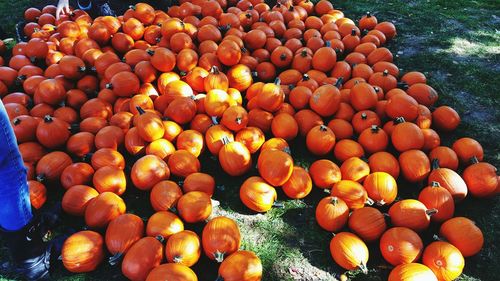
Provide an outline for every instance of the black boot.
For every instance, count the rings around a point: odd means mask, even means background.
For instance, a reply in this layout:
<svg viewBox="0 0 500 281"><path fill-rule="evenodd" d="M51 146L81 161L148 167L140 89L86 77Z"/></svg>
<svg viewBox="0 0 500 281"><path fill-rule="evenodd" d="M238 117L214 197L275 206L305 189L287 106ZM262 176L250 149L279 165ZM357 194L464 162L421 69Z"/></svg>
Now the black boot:
<svg viewBox="0 0 500 281"><path fill-rule="evenodd" d="M2 230L2 237L12 257L12 263L2 264L2 271L9 271L14 274L19 274L28 280L49 280L50 259L51 257L52 244L45 242L43 239L46 233L42 232L42 226L40 220L37 218L33 218L31 222L21 229L17 231L10 231Z"/></svg>

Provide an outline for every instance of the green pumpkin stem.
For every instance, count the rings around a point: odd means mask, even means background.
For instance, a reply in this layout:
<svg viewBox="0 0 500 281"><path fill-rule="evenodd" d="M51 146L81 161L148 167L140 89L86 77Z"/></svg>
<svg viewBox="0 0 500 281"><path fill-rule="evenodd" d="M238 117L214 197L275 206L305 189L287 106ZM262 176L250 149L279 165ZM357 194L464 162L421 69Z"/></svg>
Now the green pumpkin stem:
<svg viewBox="0 0 500 281"><path fill-rule="evenodd" d="M274 84L279 86L280 84L281 86L281 82L280 78L276 78L274 82Z"/></svg>
<svg viewBox="0 0 500 281"><path fill-rule="evenodd" d="M334 86L338 88L339 90L342 86L343 82L343 77L339 77L336 82Z"/></svg>
<svg viewBox="0 0 500 281"><path fill-rule="evenodd" d="M49 123L53 122L53 118L49 115L45 115L43 120L44 120L45 123Z"/></svg>
<svg viewBox="0 0 500 281"><path fill-rule="evenodd" d="M371 18L372 16L371 12L367 12L366 15L369 19L370 16Z"/></svg>
<svg viewBox="0 0 500 281"><path fill-rule="evenodd" d="M307 81L311 79L310 78L308 74L303 74L302 79L303 81Z"/></svg>
<svg viewBox="0 0 500 281"><path fill-rule="evenodd" d="M388 76L389 72L386 68L383 72L383 76Z"/></svg>
<svg viewBox="0 0 500 281"><path fill-rule="evenodd" d="M320 129L319 127L320 131L324 132L327 131L328 127L324 125L320 125Z"/></svg>
<svg viewBox="0 0 500 281"><path fill-rule="evenodd" d="M123 257L123 253L116 253L116 254L110 257L109 256L108 263L112 266L113 266L120 262L121 261Z"/></svg>
<svg viewBox="0 0 500 281"><path fill-rule="evenodd" d="M215 66L215 65L211 67L210 72L210 73L215 74L219 74L219 70L217 66Z"/></svg>
<svg viewBox="0 0 500 281"><path fill-rule="evenodd" d="M368 197L366 200L365 204L369 205L370 206L374 205L375 203L376 202L372 199Z"/></svg>
<svg viewBox="0 0 500 281"><path fill-rule="evenodd" d="M182 257L180 256L176 256L173 258L173 262L175 263L179 263L182 262Z"/></svg>
<svg viewBox="0 0 500 281"><path fill-rule="evenodd" d="M398 117L394 120L394 124L398 124L406 122L404 118L405 117Z"/></svg>
<svg viewBox="0 0 500 281"><path fill-rule="evenodd" d="M19 125L21 122L22 121L18 118L14 118L12 122L13 122L13 125Z"/></svg>
<svg viewBox="0 0 500 281"><path fill-rule="evenodd" d="M330 205L331 204L335 206L338 204L338 198L336 197L332 197L330 201Z"/></svg>
<svg viewBox="0 0 500 281"><path fill-rule="evenodd" d="M287 57L285 53L282 53L280 56L280 60L283 61L285 61Z"/></svg>
<svg viewBox="0 0 500 281"><path fill-rule="evenodd" d="M356 29L352 29L351 32L351 36L356 36Z"/></svg>
<svg viewBox="0 0 500 281"><path fill-rule="evenodd" d="M432 187L441 187L439 183L440 182L434 181L432 181L430 185Z"/></svg>
<svg viewBox="0 0 500 281"><path fill-rule="evenodd" d="M471 157L469 161L470 161L471 164L475 164L479 163L479 161L477 157L476 156L472 156L474 157Z"/></svg>
<svg viewBox="0 0 500 281"><path fill-rule="evenodd" d="M367 274L368 273L368 269L366 265L362 262L361 262L359 266L358 266L364 274Z"/></svg>
<svg viewBox="0 0 500 281"><path fill-rule="evenodd" d="M166 240L165 239L162 235L158 235L154 238L157 240L161 243L164 244Z"/></svg>
<svg viewBox="0 0 500 281"><path fill-rule="evenodd" d="M136 108L140 115L147 113L139 106L136 106Z"/></svg>
<svg viewBox="0 0 500 281"><path fill-rule="evenodd" d="M40 174L36 176L36 181L41 182L39 183L43 183L46 179L46 176L44 174Z"/></svg>
<svg viewBox="0 0 500 281"><path fill-rule="evenodd" d="M431 160L432 169L435 170L440 168L439 163L439 159L436 158Z"/></svg>
<svg viewBox="0 0 500 281"><path fill-rule="evenodd" d="M214 259L219 263L221 263L224 259L225 253L224 253L217 251L214 254Z"/></svg>
<svg viewBox="0 0 500 281"><path fill-rule="evenodd" d="M424 212L429 216L430 216L434 215L438 213L438 210L434 208L433 209L429 209Z"/></svg>
<svg viewBox="0 0 500 281"><path fill-rule="evenodd" d="M380 129L381 128L376 125L372 125L371 128L371 132L374 133L378 133Z"/></svg>

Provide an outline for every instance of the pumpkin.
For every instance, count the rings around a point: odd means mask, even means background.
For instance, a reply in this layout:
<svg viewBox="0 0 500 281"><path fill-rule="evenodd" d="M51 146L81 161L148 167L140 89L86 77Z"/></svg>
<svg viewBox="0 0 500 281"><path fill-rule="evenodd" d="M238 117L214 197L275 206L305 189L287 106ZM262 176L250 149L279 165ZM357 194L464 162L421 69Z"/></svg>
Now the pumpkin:
<svg viewBox="0 0 500 281"><path fill-rule="evenodd" d="M260 92L256 97L258 106L262 109L269 112L274 112L278 110L282 105L284 101L285 96L283 91L280 86L281 81L278 77L273 83L266 83L262 88Z"/></svg>
<svg viewBox="0 0 500 281"><path fill-rule="evenodd" d="M239 249L241 242L241 235L238 226L234 220L221 216L214 218L207 223L203 229L202 236L202 244L204 252L208 258L216 261L221 262L228 256L235 252Z"/></svg>
<svg viewBox="0 0 500 281"><path fill-rule="evenodd" d="M405 227L394 227L389 229L381 236L379 245L382 256L386 261L395 266L402 264L406 264L418 261L422 255L423 249L423 242L417 233L410 229Z"/></svg>
<svg viewBox="0 0 500 281"><path fill-rule="evenodd" d="M159 236L157 237L146 237L142 238L132 245L124 257L121 267L123 275L131 280L145 280L152 269L160 265L163 258L163 237Z"/></svg>
<svg viewBox="0 0 500 281"><path fill-rule="evenodd" d="M342 228L346 224L349 217L349 209L345 202L341 199L336 197L329 196L322 199L318 204L316 208L315 216L318 223L322 228L330 232L336 232Z"/></svg>
<svg viewBox="0 0 500 281"><path fill-rule="evenodd" d="M327 126L330 128L335 135L336 140L339 140L348 139L352 137L354 133L354 130L351 124L349 123L350 119L347 121L343 119L337 118L335 118L330 121ZM342 102L338 112L339 113L342 110L343 104ZM352 110L352 108L349 109Z"/></svg>
<svg viewBox="0 0 500 281"><path fill-rule="evenodd" d="M239 131L247 126L248 122L248 114L245 108L242 107L238 105L235 105L228 107L224 112L222 116L221 123L229 129L235 132Z"/></svg>
<svg viewBox="0 0 500 281"><path fill-rule="evenodd" d="M135 162L130 173L133 184L139 189L144 190L149 190L157 183L170 177L170 170L166 163L161 159L157 156L153 155L146 155Z"/></svg>
<svg viewBox="0 0 500 281"><path fill-rule="evenodd" d="M187 176L184 180L182 186L182 190L186 193L192 191L201 191L206 193L210 196L212 196L214 192L215 186L215 179L210 175L205 173L201 173L197 172L198 173L193 173Z"/></svg>
<svg viewBox="0 0 500 281"><path fill-rule="evenodd" d="M363 208L365 204L370 202L366 191L361 184L357 182L349 180L342 180L334 184L330 192L332 196L336 196L344 200L347 205L350 209L354 209Z"/></svg>
<svg viewBox="0 0 500 281"><path fill-rule="evenodd" d="M191 281L198 281L197 277L193 270L186 266L181 264L175 263L167 263L158 266L151 270L147 277L146 281L157 281L161 280L166 281L174 280Z"/></svg>
<svg viewBox="0 0 500 281"><path fill-rule="evenodd" d="M332 115L336 113L339 108L341 100L340 92L336 86L339 85L333 85L327 84L321 86L314 90L309 101L309 105L312 110L318 114L323 117L327 117Z"/></svg>
<svg viewBox="0 0 500 281"><path fill-rule="evenodd" d="M47 191L45 185L36 181L30 180L29 179L28 184L30 200L31 205L36 209L40 209L45 203L47 198Z"/></svg>
<svg viewBox="0 0 500 281"><path fill-rule="evenodd" d="M341 175L340 168L336 164L329 160L325 159L314 161L309 168L309 172L315 186L325 189L327 188L331 188L333 185L341 180Z"/></svg>
<svg viewBox="0 0 500 281"><path fill-rule="evenodd" d="M109 222L120 215L125 213L126 209L125 203L119 196L114 193L110 192L103 192L96 197L88 203L85 209L85 221L88 226L94 228L102 228L107 226Z"/></svg>
<svg viewBox="0 0 500 281"><path fill-rule="evenodd" d="M364 154L364 150L362 146L357 142L350 139L343 139L338 142L337 143L334 148L334 154L335 158L341 162L343 162L352 157L362 157Z"/></svg>
<svg viewBox="0 0 500 281"><path fill-rule="evenodd" d="M91 182L94 175L94 169L89 164L85 163L74 163L74 164L67 166L63 171L60 178L61 185L66 189L76 185L87 184Z"/></svg>
<svg viewBox="0 0 500 281"><path fill-rule="evenodd" d="M420 232L428 228L430 221L431 216L437 213L439 211L436 209L429 209L421 202L417 200L413 199L404 199L393 204L389 210L389 214L391 221L394 226L398 226L407 227L415 231Z"/></svg>
<svg viewBox="0 0 500 281"><path fill-rule="evenodd" d="M440 131L449 132L454 130L457 128L461 121L459 114L452 108L448 106L441 106L437 108L432 112L432 123L435 128Z"/></svg>
<svg viewBox="0 0 500 281"><path fill-rule="evenodd" d="M372 125L371 128L367 128L363 130L359 136L358 141L359 143L368 154L372 154L378 152L386 150L388 143L388 136L386 132L376 125Z"/></svg>
<svg viewBox="0 0 500 281"><path fill-rule="evenodd" d="M243 143L237 142L232 142L227 139L223 139L224 145L219 152L218 156L220 165L225 172L232 176L240 176L244 174L251 169L252 162L251 155L249 151Z"/></svg>
<svg viewBox="0 0 500 281"><path fill-rule="evenodd" d="M314 127L307 133L306 140L306 146L310 152L316 155L325 155L332 151L335 144L335 135L332 130L328 127L323 125L319 125Z"/></svg>
<svg viewBox="0 0 500 281"><path fill-rule="evenodd" d="M430 171L430 162L427 156L422 151L418 150L409 150L400 154L399 159L399 164L404 178L410 182L418 182L424 180L429 175Z"/></svg>
<svg viewBox="0 0 500 281"><path fill-rule="evenodd" d="M368 164L364 161L357 157L351 157L342 163L340 168L341 174L343 180L350 180L358 182L363 182L366 176L370 175L370 169Z"/></svg>
<svg viewBox="0 0 500 281"><path fill-rule="evenodd" d="M352 212L348 220L348 227L354 232L362 239L367 242L371 242L377 240L385 231L387 227L384 215L378 210L374 208L370 207L362 207L364 208L357 209Z"/></svg>
<svg viewBox="0 0 500 281"><path fill-rule="evenodd" d="M232 254L225 259L221 264L218 271L219 279L227 281L260 281L262 278L262 264L260 260L256 254L250 251L241 250Z"/></svg>
<svg viewBox="0 0 500 281"><path fill-rule="evenodd" d="M293 171L293 160L291 156L287 153L279 150L267 150L262 152L259 156L257 166L260 176L270 184L274 186L280 186L287 182L291 175Z"/></svg>
<svg viewBox="0 0 500 281"><path fill-rule="evenodd" d="M38 124L36 131L36 135L38 142L44 146L50 149L54 149L65 145L70 136L70 128L69 124L62 120L58 118L48 115L43 118L43 121Z"/></svg>
<svg viewBox="0 0 500 281"><path fill-rule="evenodd" d="M307 196L312 190L312 180L308 172L303 168L298 166L294 166L292 174L286 183L282 187L284 193L289 197L293 199L301 199Z"/></svg>
<svg viewBox="0 0 500 281"><path fill-rule="evenodd" d="M72 164L72 160L66 153L58 151L54 151L46 154L37 162L36 167L37 180L43 182L44 180L53 181L59 180L64 169Z"/></svg>
<svg viewBox="0 0 500 281"><path fill-rule="evenodd" d="M388 277L388 281L410 281L423 280L436 281L438 280L432 270L426 266L419 263L409 263L407 264L402 264L395 267L391 272Z"/></svg>
<svg viewBox="0 0 500 281"><path fill-rule="evenodd" d="M441 168L439 164L439 160L435 159L432 163L432 167L433 169L429 175L428 179L428 183L436 182L449 191L449 192L453 197L456 202L463 200L466 196L469 190L468 186L462 177L454 171L450 169L446 168Z"/></svg>
<svg viewBox="0 0 500 281"><path fill-rule="evenodd" d="M422 190L419 195L418 200L422 202L427 208L432 209L437 209L438 213L432 216L431 221L442 222L449 219L453 217L455 206L452 195L448 191L446 188L441 187L438 182L431 182L430 186L427 187Z"/></svg>
<svg viewBox="0 0 500 281"><path fill-rule="evenodd" d="M144 153L146 148L148 144L139 134L139 129L136 127L132 127L134 128L129 129L125 135L124 144L125 147L127 151L130 155L139 155Z"/></svg>
<svg viewBox="0 0 500 281"><path fill-rule="evenodd" d="M228 66L232 66L238 64L241 58L242 54L241 49L235 41L231 40L223 40L219 45L216 52L217 57L221 63Z"/></svg>
<svg viewBox="0 0 500 281"><path fill-rule="evenodd" d="M144 223L141 218L133 214L122 214L111 221L106 229L105 242L108 250L113 256L109 260L110 264L114 264L120 260L127 252L134 243L143 237L144 231Z"/></svg>
<svg viewBox="0 0 500 281"><path fill-rule="evenodd" d="M106 166L98 169L95 173L93 177L93 183L94 187L99 193L108 192L112 192L118 195L122 195L125 192L127 183L124 171L116 166Z"/></svg>
<svg viewBox="0 0 500 281"><path fill-rule="evenodd" d="M183 194L179 186L175 182L167 180L164 180L157 183L152 187L150 195L150 201L151 205L155 211L165 211L173 209L176 205L178 200Z"/></svg>
<svg viewBox="0 0 500 281"><path fill-rule="evenodd" d="M445 146L438 146L431 150L429 154L429 159L430 157L431 162L437 160L441 168L448 168L455 171L457 170L459 163L458 157L454 151L450 148Z"/></svg>
<svg viewBox="0 0 500 281"><path fill-rule="evenodd" d="M146 154L150 155L154 155L158 157L163 160L165 160L175 151L175 147L172 143L165 139L159 139L152 142L146 146Z"/></svg>
<svg viewBox="0 0 500 281"><path fill-rule="evenodd" d="M165 130L162 121L155 113L149 112L145 112L142 108L138 107L137 109L139 112L139 116L137 116L136 126L139 134L145 141L150 142L162 138L165 133Z"/></svg>
<svg viewBox="0 0 500 281"><path fill-rule="evenodd" d="M187 266L191 266L195 264L199 260L201 252L200 240L197 234L189 230L185 230L174 234L169 237L165 246L165 255L168 262L172 263L172 262L180 264Z"/></svg>
<svg viewBox="0 0 500 281"><path fill-rule="evenodd" d="M108 148L103 148L98 150L92 154L86 156L87 158L90 157L92 167L96 170L106 166L114 166L118 168L123 170L125 167L125 160L122 154L115 150Z"/></svg>
<svg viewBox="0 0 500 281"><path fill-rule="evenodd" d="M150 217L147 223L146 229L146 233L148 236L155 237L159 235L167 239L173 234L177 233L184 230L184 225L181 219L176 215L168 211L158 211Z"/></svg>
<svg viewBox="0 0 500 281"><path fill-rule="evenodd" d="M87 132L79 132L69 137L66 143L66 150L75 156L82 157L89 153L93 152L95 149L95 138L94 134Z"/></svg>
<svg viewBox="0 0 500 281"><path fill-rule="evenodd" d="M62 261L65 268L71 272L78 273L94 271L104 258L103 244L104 242L102 237L99 233L89 230L85 230L73 234L64 241L61 253Z"/></svg>
<svg viewBox="0 0 500 281"><path fill-rule="evenodd" d="M131 72L124 71L116 74L111 78L109 83L106 84L106 88L111 89L116 96L123 97L129 97L138 92L140 88L140 82L139 78L135 74Z"/></svg>
<svg viewBox="0 0 500 281"><path fill-rule="evenodd" d="M403 121L395 126L393 131L391 135L391 139L392 143L396 149L400 152L404 152L413 149L422 149L424 145L424 136L421 129L416 125L414 123L406 122Z"/></svg>
<svg viewBox="0 0 500 281"><path fill-rule="evenodd" d="M326 41L326 45L325 46L318 49L314 54L312 58L312 68L326 73L326 72L331 71L337 60L337 56L335 51L332 47L330 41Z"/></svg>
<svg viewBox="0 0 500 281"><path fill-rule="evenodd" d="M63 84L59 80L53 79L47 79L40 82L37 87L34 95L36 103L37 98L42 102L51 105L56 105L64 101L66 97L66 90Z"/></svg>
<svg viewBox="0 0 500 281"><path fill-rule="evenodd" d="M271 209L277 197L276 191L273 186L267 184L263 178L253 176L249 178L241 185L240 190L240 198L244 205L256 212L266 212Z"/></svg>
<svg viewBox="0 0 500 281"><path fill-rule="evenodd" d="M366 264L368 262L369 254L368 249L366 245L359 237L354 234L347 232L340 232L333 237L330 243L330 252L334 260L338 265L347 270L353 270L359 268L365 273L367 273L367 269Z"/></svg>
<svg viewBox="0 0 500 281"><path fill-rule="evenodd" d="M473 196L478 197L489 197L495 195L496 189L499 183L498 182L497 171L496 167L488 163L484 162L478 162L477 158L473 158L473 164L469 166L464 170L462 175L464 180L467 185L468 190Z"/></svg>
<svg viewBox="0 0 500 281"><path fill-rule="evenodd" d="M215 126L211 126L206 132L205 135L205 139L206 145L209 150L214 156L218 156L218 154L223 145L222 140L225 136L226 137L230 140L228 141L234 141L234 137L230 130L228 130L225 126L221 125L213 125Z"/></svg>
<svg viewBox="0 0 500 281"><path fill-rule="evenodd" d="M176 176L185 178L189 175L200 171L200 162L194 155L189 152L185 150L177 150L169 156L168 161L168 167L170 170L171 174Z"/></svg>
<svg viewBox="0 0 500 281"><path fill-rule="evenodd" d="M465 137L457 140L453 143L452 148L455 152L457 154L458 158L462 164L467 164L475 156L479 161L483 161L483 153L484 155L483 149L480 143L471 138Z"/></svg>
<svg viewBox="0 0 500 281"><path fill-rule="evenodd" d="M187 193L180 197L177 203L177 208L179 212L179 216L186 222L190 223L194 223L199 222L205 220L209 217L212 212L212 205L211 201L210 196L203 192L199 191L192 191Z"/></svg>
<svg viewBox="0 0 500 281"><path fill-rule="evenodd" d="M439 235L445 239L454 246L459 249L464 257L468 257L476 255L481 249L483 247L484 239L482 231L477 227L473 221L467 218L463 217L454 217L444 222L441 226L439 230Z"/></svg>
<svg viewBox="0 0 500 281"><path fill-rule="evenodd" d="M82 185L76 185L71 187L65 192L61 202L62 209L67 213L74 216L84 216L85 212L87 206L90 201L100 194L94 189L88 186Z"/></svg>
<svg viewBox="0 0 500 281"><path fill-rule="evenodd" d="M422 263L430 268L434 273L439 280L454 280L461 275L463 269L465 264L464 258L461 253L456 247L449 243L440 241L437 241L430 244L425 248L422 259Z"/></svg>
<svg viewBox="0 0 500 281"><path fill-rule="evenodd" d="M393 176L385 172L373 172L366 177L363 183L363 186L367 192L369 198L375 201L377 205L390 205L396 199L398 191L397 185L396 181Z"/></svg>

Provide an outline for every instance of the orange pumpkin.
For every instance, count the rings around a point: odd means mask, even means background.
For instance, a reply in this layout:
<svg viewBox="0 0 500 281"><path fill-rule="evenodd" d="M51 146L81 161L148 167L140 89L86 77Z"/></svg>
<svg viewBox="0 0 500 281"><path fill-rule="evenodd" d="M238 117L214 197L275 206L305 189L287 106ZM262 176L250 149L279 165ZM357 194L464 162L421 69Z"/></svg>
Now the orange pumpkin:
<svg viewBox="0 0 500 281"><path fill-rule="evenodd" d="M184 225L181 219L176 215L168 211L159 211L152 215L148 220L146 228L146 234L152 237L161 236L167 239L173 234L177 233L184 230Z"/></svg>
<svg viewBox="0 0 500 281"><path fill-rule="evenodd" d="M381 237L379 246L383 257L386 261L395 266L402 264L405 264L418 261L423 251L423 242L417 233L410 229L405 227L393 227L386 231Z"/></svg>
<svg viewBox="0 0 500 281"><path fill-rule="evenodd" d="M253 176L249 178L241 185L240 190L240 198L244 205L256 212L267 212L273 206L274 202L277 198L277 193L273 186L267 184L263 178Z"/></svg>
<svg viewBox="0 0 500 281"><path fill-rule="evenodd" d="M399 201L392 205L388 212L391 219L392 225L398 226L407 227L415 231L420 232L428 228L430 221L431 216L437 213L439 211L436 209L429 209L421 202L417 200L413 199L406 199Z"/></svg>
<svg viewBox="0 0 500 281"><path fill-rule="evenodd" d="M186 266L181 264L173 263L167 263L160 265L151 270L147 277L146 281L156 281L161 280L165 281L172 280L195 281L199 281L197 277L193 270Z"/></svg>
<svg viewBox="0 0 500 281"><path fill-rule="evenodd" d="M390 205L396 199L398 191L397 185L396 181L393 176L385 172L373 172L364 179L363 185L367 192L369 198L375 201L377 205Z"/></svg>
<svg viewBox="0 0 500 281"><path fill-rule="evenodd" d="M106 230L105 240L108 251L113 255L110 259L110 263L114 264L120 260L127 252L134 243L143 237L144 231L144 223L141 218L133 214L124 214L117 217L110 222Z"/></svg>
<svg viewBox="0 0 500 281"><path fill-rule="evenodd" d="M362 239L367 242L371 242L377 240L385 231L387 227L384 215L378 210L374 208L370 207L366 207L354 210L351 214L348 221L348 227L356 233Z"/></svg>
<svg viewBox="0 0 500 281"><path fill-rule="evenodd" d="M465 265L464 258L460 252L456 247L449 243L440 241L437 241L430 244L425 248L422 259L423 264L429 267L434 273L439 280L454 280L461 275L463 269Z"/></svg>
<svg viewBox="0 0 500 281"><path fill-rule="evenodd" d="M163 237L159 236L157 238L149 237L142 238L132 245L124 257L121 267L123 275L125 275L128 279L137 281L141 280L145 280L152 269L160 265L163 258Z"/></svg>
<svg viewBox="0 0 500 281"><path fill-rule="evenodd" d="M201 253L200 240L197 234L189 230L185 230L174 234L170 236L165 246L165 255L168 262L180 264L187 266L191 266L195 264L199 259Z"/></svg>
<svg viewBox="0 0 500 281"><path fill-rule="evenodd" d="M220 216L214 218L207 223L203 229L202 236L202 244L205 255L210 259L222 262L225 258L238 250L241 243L241 235L237 223L233 220L226 217Z"/></svg>
<svg viewBox="0 0 500 281"><path fill-rule="evenodd" d="M329 196L322 199L317 205L315 214L316 220L321 227L326 230L330 232L336 232L342 228L346 224L349 217L349 209L345 202L341 198L333 197Z"/></svg>
<svg viewBox="0 0 500 281"><path fill-rule="evenodd" d="M125 203L119 196L114 193L110 192L105 192L100 194L96 197L90 201L85 209L85 221L88 226L94 228L102 228L107 226L112 220L120 215L125 213L126 209Z"/></svg>
<svg viewBox="0 0 500 281"><path fill-rule="evenodd" d="M340 232L333 237L330 243L330 252L334 260L338 265L347 270L353 270L359 268L365 273L367 273L367 269L366 265L368 261L369 256L368 249L365 243L358 237L354 234L347 232Z"/></svg>
<svg viewBox="0 0 500 281"><path fill-rule="evenodd" d="M104 242L102 237L99 233L89 230L85 230L73 234L64 241L61 254L63 264L65 268L71 272L78 273L94 271L104 258L103 246Z"/></svg>
<svg viewBox="0 0 500 281"><path fill-rule="evenodd" d="M477 254L482 248L484 243L484 239L482 231L477 227L473 221L467 218L463 217L455 217L444 222L441 226L439 231L439 235L445 239L453 245L458 248L464 257L469 257Z"/></svg>
<svg viewBox="0 0 500 281"><path fill-rule="evenodd" d="M287 153L279 150L266 150L259 155L257 167L262 178L270 184L274 186L280 186L287 182L291 175L293 171L293 160L291 156Z"/></svg>
<svg viewBox="0 0 500 281"><path fill-rule="evenodd" d="M203 192L199 191L192 191L187 193L180 197L177 203L177 208L179 212L180 217L185 221L189 223L194 223L202 221L208 218L212 212L212 207L211 200L209 195Z"/></svg>
<svg viewBox="0 0 500 281"><path fill-rule="evenodd" d="M218 271L219 278L223 280L230 281L258 281L262 279L262 264L260 260L256 254L250 251L241 250L232 254L225 259L221 264Z"/></svg>

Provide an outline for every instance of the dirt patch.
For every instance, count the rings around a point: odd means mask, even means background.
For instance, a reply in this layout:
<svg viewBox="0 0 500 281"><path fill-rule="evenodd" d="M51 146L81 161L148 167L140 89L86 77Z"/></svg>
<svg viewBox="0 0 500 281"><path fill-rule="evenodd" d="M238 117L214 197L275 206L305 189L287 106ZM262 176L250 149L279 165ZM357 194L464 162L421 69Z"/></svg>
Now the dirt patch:
<svg viewBox="0 0 500 281"><path fill-rule="evenodd" d="M286 259L280 263L275 263L273 266L273 270L281 276L289 276L293 280L316 281L325 280L333 281L338 280L335 276L329 273L310 264L309 259L305 257L302 259ZM315 253L311 251L311 255L314 255ZM321 254L320 252L315 254Z"/></svg>

